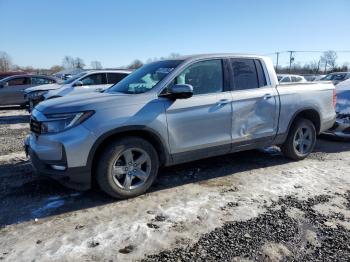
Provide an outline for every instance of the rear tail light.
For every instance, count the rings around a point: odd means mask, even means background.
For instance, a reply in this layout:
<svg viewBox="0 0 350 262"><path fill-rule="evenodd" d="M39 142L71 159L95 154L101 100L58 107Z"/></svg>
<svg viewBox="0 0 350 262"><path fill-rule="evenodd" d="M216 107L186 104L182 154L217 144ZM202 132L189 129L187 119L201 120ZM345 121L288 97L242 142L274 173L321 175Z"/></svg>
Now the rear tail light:
<svg viewBox="0 0 350 262"><path fill-rule="evenodd" d="M337 99L336 91L337 90L333 89L333 107L335 108L336 107Z"/></svg>

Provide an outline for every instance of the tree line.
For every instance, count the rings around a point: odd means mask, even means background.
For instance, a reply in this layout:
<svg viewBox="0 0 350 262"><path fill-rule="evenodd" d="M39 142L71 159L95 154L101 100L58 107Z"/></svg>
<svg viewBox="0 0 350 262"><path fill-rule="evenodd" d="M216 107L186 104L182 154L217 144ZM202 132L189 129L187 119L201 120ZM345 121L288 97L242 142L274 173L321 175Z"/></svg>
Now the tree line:
<svg viewBox="0 0 350 262"><path fill-rule="evenodd" d="M326 74L332 72L350 71L350 67L349 63L344 63L342 66L337 63L338 56L336 51L331 50L323 52L323 54L317 59L304 64L303 65L295 61L295 57L291 55L290 57L289 66L280 66L276 65L276 72L279 73L305 74ZM293 52L292 50L288 52Z"/></svg>
<svg viewBox="0 0 350 262"><path fill-rule="evenodd" d="M350 71L349 62L342 65L337 65L338 54L334 51L330 50L323 53L318 60L314 60L304 64L302 64L295 62L295 58L291 55L289 66L280 66L276 65L276 71L279 73L311 74L318 74L343 71ZM87 67L83 59L79 57L66 56L62 59L62 63L59 65L55 65L47 69L41 69L30 67L23 67L13 64L10 56L5 52L0 51L0 72L13 71L35 72L39 73L50 74L56 73L65 69L76 69L74 68L83 69ZM139 59L135 59L129 64L120 68L131 69L137 69L145 64ZM145 63L148 63L160 60L179 57L181 55L177 53L172 53L168 56L162 57L156 57L147 59ZM95 60L90 62L90 69L103 69L102 62Z"/></svg>

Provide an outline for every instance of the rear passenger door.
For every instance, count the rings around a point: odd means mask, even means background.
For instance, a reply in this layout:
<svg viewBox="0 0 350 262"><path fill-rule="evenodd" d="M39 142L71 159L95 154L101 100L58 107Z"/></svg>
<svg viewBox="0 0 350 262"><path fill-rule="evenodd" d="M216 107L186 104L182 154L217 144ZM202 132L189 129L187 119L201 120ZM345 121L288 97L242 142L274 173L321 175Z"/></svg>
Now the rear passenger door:
<svg viewBox="0 0 350 262"><path fill-rule="evenodd" d="M231 105L232 99L230 91L226 87L225 81L224 64L221 59L215 59L196 62L190 65L177 76L170 85L177 84L189 84L193 86L193 97L186 99L178 99L174 101L167 100L165 104L171 153L175 162L181 162L226 153L230 151L231 147L231 119L232 109Z"/></svg>
<svg viewBox="0 0 350 262"><path fill-rule="evenodd" d="M270 84L270 81L267 76L267 72L262 63L259 59L244 59L232 58L230 61L231 69L232 99L233 99L232 106L233 110L232 125L232 138L234 146L262 142L267 144L272 141L277 131L278 119L278 94L276 88Z"/></svg>

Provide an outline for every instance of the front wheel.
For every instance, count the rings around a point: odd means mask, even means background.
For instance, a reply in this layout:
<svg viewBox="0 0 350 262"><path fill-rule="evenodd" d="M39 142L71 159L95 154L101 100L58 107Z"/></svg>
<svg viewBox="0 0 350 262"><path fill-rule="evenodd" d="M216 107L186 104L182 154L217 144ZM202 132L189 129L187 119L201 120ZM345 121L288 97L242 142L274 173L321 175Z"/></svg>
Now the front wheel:
<svg viewBox="0 0 350 262"><path fill-rule="evenodd" d="M305 158L313 151L316 141L316 132L314 124L310 120L302 118L297 118L293 124L288 135L287 139L283 145L282 145L281 149L285 156L294 160L301 160Z"/></svg>
<svg viewBox="0 0 350 262"><path fill-rule="evenodd" d="M133 137L128 137L114 142L107 146L102 153L98 161L97 168L97 181L102 190L111 196L120 199L134 197L142 194L153 184L158 172L159 162L157 153L153 146L147 141L141 138Z"/></svg>

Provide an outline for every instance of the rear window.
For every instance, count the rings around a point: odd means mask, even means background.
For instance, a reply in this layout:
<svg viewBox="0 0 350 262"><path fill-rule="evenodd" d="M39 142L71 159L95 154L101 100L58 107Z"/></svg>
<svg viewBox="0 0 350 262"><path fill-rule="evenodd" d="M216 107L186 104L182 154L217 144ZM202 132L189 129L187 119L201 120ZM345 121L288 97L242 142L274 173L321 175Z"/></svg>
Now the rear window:
<svg viewBox="0 0 350 262"><path fill-rule="evenodd" d="M117 83L127 76L129 74L121 73L107 73L107 80L108 84L115 84Z"/></svg>
<svg viewBox="0 0 350 262"><path fill-rule="evenodd" d="M231 58L231 66L233 71L234 89L236 90L240 90L253 89L261 87L267 85L265 76L261 62L259 60L249 59L245 59Z"/></svg>

